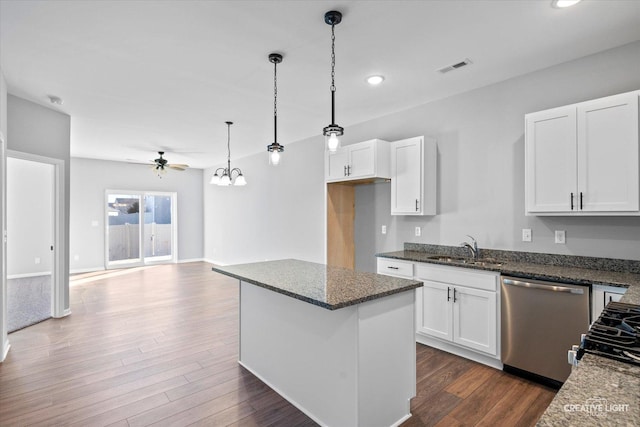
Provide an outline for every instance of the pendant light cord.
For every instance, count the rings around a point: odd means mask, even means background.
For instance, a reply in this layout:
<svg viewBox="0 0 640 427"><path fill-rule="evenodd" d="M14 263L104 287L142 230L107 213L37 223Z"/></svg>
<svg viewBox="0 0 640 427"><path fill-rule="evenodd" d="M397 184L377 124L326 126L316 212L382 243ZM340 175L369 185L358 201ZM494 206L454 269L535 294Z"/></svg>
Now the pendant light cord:
<svg viewBox="0 0 640 427"><path fill-rule="evenodd" d="M331 54L331 84L330 89L333 93L334 92L336 91L335 82L335 33L334 28L335 30L335 24L332 24L331 28L332 30L332 34L331 41L332 39Z"/></svg>
<svg viewBox="0 0 640 427"><path fill-rule="evenodd" d="M274 61L274 143L277 144L277 62L279 61Z"/></svg>

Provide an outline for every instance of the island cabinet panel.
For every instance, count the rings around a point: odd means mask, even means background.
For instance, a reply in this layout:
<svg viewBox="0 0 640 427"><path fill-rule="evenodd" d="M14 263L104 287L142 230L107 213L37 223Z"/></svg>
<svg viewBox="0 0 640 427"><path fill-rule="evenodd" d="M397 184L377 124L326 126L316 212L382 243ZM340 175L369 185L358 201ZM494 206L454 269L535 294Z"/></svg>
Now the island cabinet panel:
<svg viewBox="0 0 640 427"><path fill-rule="evenodd" d="M526 211L528 215L640 215L640 173L639 124L638 107L640 90L528 114L525 117L525 191Z"/></svg>
<svg viewBox="0 0 640 427"><path fill-rule="evenodd" d="M365 426L369 427L398 425L410 417L410 399L415 396L416 370L414 315L414 292L403 292L335 310L328 310L241 280L240 291L240 363L277 392L321 425L328 426Z"/></svg>

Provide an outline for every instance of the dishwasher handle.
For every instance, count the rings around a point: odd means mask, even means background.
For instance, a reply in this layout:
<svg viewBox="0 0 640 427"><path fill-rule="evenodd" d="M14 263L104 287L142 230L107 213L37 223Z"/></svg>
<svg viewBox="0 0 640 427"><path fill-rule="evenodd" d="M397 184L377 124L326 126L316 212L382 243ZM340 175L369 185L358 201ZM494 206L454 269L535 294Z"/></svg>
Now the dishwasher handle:
<svg viewBox="0 0 640 427"><path fill-rule="evenodd" d="M503 278L502 281L505 285L515 286L543 290L566 293L577 294L581 295L584 294L584 290L580 288L571 287L563 286L550 285L528 282L521 281L512 279Z"/></svg>

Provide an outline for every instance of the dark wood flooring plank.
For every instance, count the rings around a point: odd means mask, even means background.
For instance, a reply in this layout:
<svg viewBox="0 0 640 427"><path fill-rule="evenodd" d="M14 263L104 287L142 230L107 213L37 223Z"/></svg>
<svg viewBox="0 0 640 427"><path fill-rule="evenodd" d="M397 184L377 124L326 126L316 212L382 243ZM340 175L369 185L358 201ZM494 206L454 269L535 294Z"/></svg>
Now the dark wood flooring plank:
<svg viewBox="0 0 640 427"><path fill-rule="evenodd" d="M10 335L11 351L0 367L0 425L84 426L110 425L114 427L157 425L316 426L313 421L238 364L238 281L212 272L210 264L198 262L147 267L80 275L72 279L70 294L72 315L64 318L48 320ZM477 425L507 420L524 426L533 425L553 397L554 391L427 346L416 345L418 395L411 403L413 415L402 427ZM530 396L519 405L509 390Z"/></svg>

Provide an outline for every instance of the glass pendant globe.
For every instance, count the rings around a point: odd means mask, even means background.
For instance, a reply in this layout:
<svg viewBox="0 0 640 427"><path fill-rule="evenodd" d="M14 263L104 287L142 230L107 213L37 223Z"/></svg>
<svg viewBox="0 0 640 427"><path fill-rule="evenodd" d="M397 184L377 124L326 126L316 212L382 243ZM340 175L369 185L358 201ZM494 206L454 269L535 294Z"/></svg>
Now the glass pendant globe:
<svg viewBox="0 0 640 427"><path fill-rule="evenodd" d="M277 149L275 150L274 150L269 153L270 163L272 165L276 166L279 164L281 157L280 153Z"/></svg>
<svg viewBox="0 0 640 427"><path fill-rule="evenodd" d="M327 140L327 147L330 152L336 152L340 144L339 138L335 132L331 132L328 137Z"/></svg>
<svg viewBox="0 0 640 427"><path fill-rule="evenodd" d="M229 176L225 174L225 175L222 176L218 185L225 186L227 186L231 184L231 181Z"/></svg>
<svg viewBox="0 0 640 427"><path fill-rule="evenodd" d="M241 174L237 176L234 183L235 186L243 186L247 184L247 183L244 176Z"/></svg>
<svg viewBox="0 0 640 427"><path fill-rule="evenodd" d="M213 175L210 181L210 184L218 185L220 181L220 176L216 174Z"/></svg>

